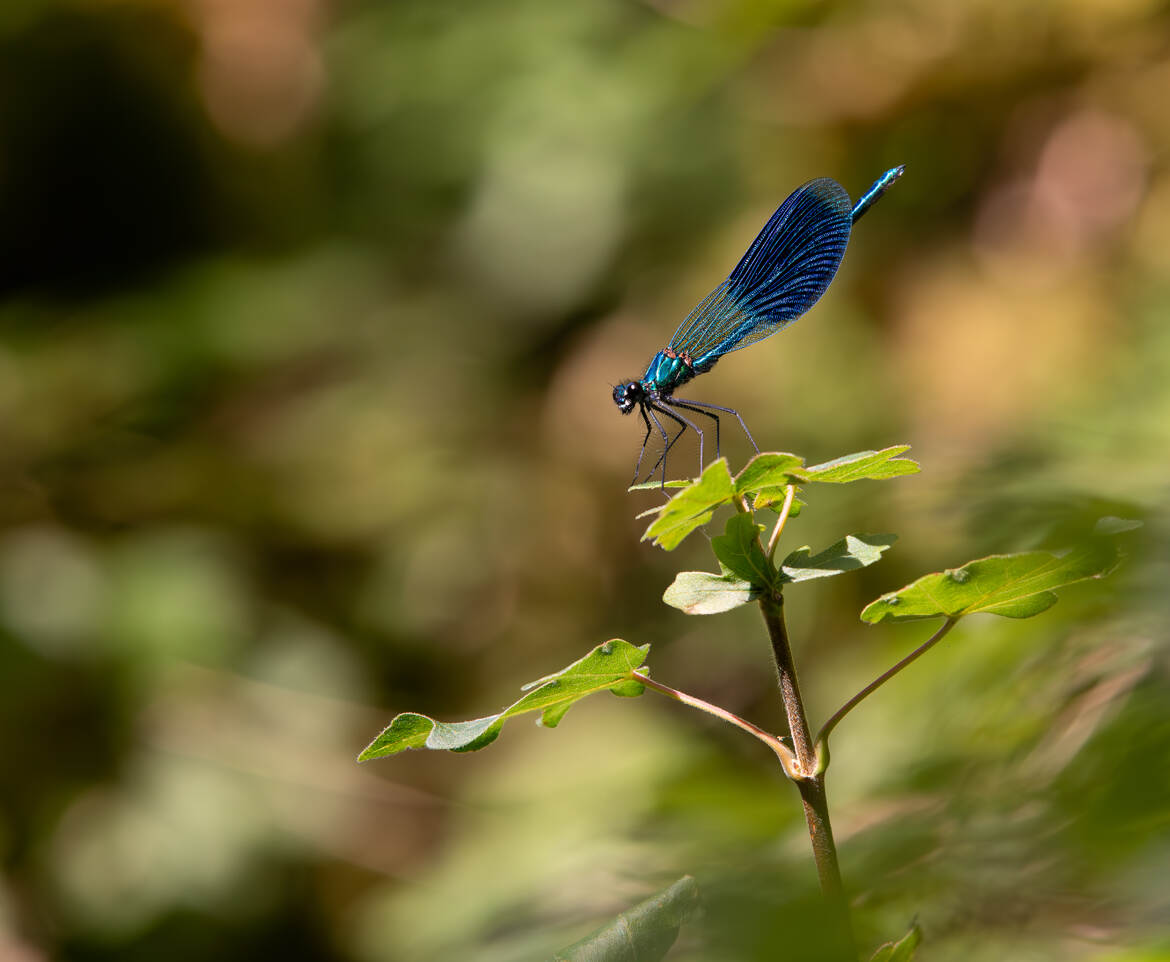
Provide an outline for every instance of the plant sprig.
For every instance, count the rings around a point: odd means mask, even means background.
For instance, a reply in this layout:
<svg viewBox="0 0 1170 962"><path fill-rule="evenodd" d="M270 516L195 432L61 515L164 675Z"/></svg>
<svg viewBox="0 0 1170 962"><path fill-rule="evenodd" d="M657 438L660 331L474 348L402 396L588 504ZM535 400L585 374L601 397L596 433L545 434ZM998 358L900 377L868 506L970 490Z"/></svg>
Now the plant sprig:
<svg viewBox="0 0 1170 962"><path fill-rule="evenodd" d="M648 689L702 711L757 738L772 751L801 794L822 890L844 933L851 930L831 828L824 778L830 760L828 738L858 704L942 641L964 617L983 613L1019 619L1040 614L1058 601L1055 591L1080 581L1105 577L1121 563L1117 537L1139 523L1115 518L1103 518L1091 534L1066 550L992 555L923 576L874 600L863 609L860 619L869 624L941 619L941 625L927 640L847 700L823 723L814 740L807 722L783 615L786 588L803 582L839 575L877 563L898 539L892 534L849 534L815 553L810 546L798 547L777 560L779 543L788 523L806 504L796 495L808 485L891 479L919 472L919 464L903 456L909 446L897 445L809 466L797 455L780 452L759 453L733 476L725 459L715 460L692 482L667 482L673 494L665 504L645 514L654 516L642 537L669 552L713 519L719 508L733 507L721 533L710 541L719 572L680 571L662 597L666 603L688 614L714 615L752 602L759 605L768 632L789 730L775 735L720 706L651 678L646 663L650 647L612 638L561 670L524 686L526 694L496 715L450 724L413 712L399 714L358 757L360 762L416 748L463 752L483 749L497 738L508 718L537 712L539 725L554 728L577 700L602 691L633 698ZM910 960L921 936L915 927L903 940L882 947L874 958Z"/></svg>

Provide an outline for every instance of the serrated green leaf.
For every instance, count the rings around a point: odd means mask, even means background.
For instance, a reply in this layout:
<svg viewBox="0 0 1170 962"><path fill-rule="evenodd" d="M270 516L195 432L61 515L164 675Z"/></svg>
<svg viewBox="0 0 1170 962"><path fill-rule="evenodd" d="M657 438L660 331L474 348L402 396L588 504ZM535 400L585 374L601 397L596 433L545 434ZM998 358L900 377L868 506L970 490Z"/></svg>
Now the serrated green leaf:
<svg viewBox="0 0 1170 962"><path fill-rule="evenodd" d="M874 623L884 620L903 621L942 616L956 618L977 613L990 613L1012 618L1026 618L1042 612L1056 603L1055 589L1086 579L1104 577L1117 567L1119 551L1113 541L1096 538L1062 554L1040 551L994 556L972 561L958 568L926 575L901 589L878 598L864 609L861 615L863 621Z"/></svg>
<svg viewBox="0 0 1170 962"><path fill-rule="evenodd" d="M575 702L593 693L607 690L621 696L631 697L642 694L645 686L630 677L634 670L642 665L649 651L649 645L635 646L617 638L598 646L582 658L558 672L532 683L524 696L499 714L464 722L444 723L417 713L404 713L395 717L390 724L357 758L360 762L395 754L406 749L425 748L434 750L471 751L481 749L495 740L507 719L527 712L541 712L539 723L546 727L555 727Z"/></svg>
<svg viewBox="0 0 1170 962"><path fill-rule="evenodd" d="M699 906L698 889L693 877L685 876L668 888L621 914L612 922L556 954L551 962L657 962L665 957L677 938L680 927L693 915Z"/></svg>
<svg viewBox="0 0 1170 962"><path fill-rule="evenodd" d="M749 603L759 596L759 591L749 582L729 573L719 575L706 572L687 571L679 573L663 595L664 602L688 614L696 615L717 614Z"/></svg>
<svg viewBox="0 0 1170 962"><path fill-rule="evenodd" d="M808 546L798 549L787 556L780 567L782 581L795 582L831 576L865 567L880 560L882 553L896 542L898 536L891 534L863 534L847 536L816 555L812 555Z"/></svg>
<svg viewBox="0 0 1170 962"><path fill-rule="evenodd" d="M689 485L677 494L659 510L657 518L647 529L641 540L649 540L667 550L673 550L688 535L711 519L715 508L730 502L735 493L726 459L720 458L708 466L697 481Z"/></svg>
<svg viewBox="0 0 1170 962"><path fill-rule="evenodd" d="M825 483L847 483L865 479L882 480L920 472L920 467L916 461L896 457L909 449L909 445L897 445L878 451L863 451L803 469L807 481Z"/></svg>
<svg viewBox="0 0 1170 962"><path fill-rule="evenodd" d="M759 542L759 533L763 526L757 524L750 514L737 513L728 519L724 534L712 539L712 548L717 558L727 571L759 588L767 587L774 582L774 573Z"/></svg>
<svg viewBox="0 0 1170 962"><path fill-rule="evenodd" d="M911 962L921 941L921 930L915 924L906 935L895 943L887 943L880 947L869 962Z"/></svg>
<svg viewBox="0 0 1170 962"><path fill-rule="evenodd" d="M779 491L782 499L784 489L790 485L802 483L804 459L794 454L779 452L766 452L755 455L735 478L735 489L738 494Z"/></svg>

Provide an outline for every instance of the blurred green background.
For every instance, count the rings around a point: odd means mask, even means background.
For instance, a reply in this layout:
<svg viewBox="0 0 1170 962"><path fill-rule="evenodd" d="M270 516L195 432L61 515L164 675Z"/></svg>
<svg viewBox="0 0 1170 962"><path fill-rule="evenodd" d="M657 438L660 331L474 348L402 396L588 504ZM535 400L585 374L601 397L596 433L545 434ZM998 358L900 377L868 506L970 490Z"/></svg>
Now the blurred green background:
<svg viewBox="0 0 1170 962"><path fill-rule="evenodd" d="M612 406L611 384L638 374L694 303L724 276L777 204L804 180L832 175L855 196L895 162L908 174L858 227L836 282L810 315L781 336L726 359L688 393L742 410L762 447L819 459L908 441L922 475L822 492L785 537L820 548L852 531L897 532L902 540L879 566L790 592L789 617L813 723L925 637L929 626L863 628L856 613L882 591L981 554L1054 543L1106 513L1145 519L1117 576L1067 591L1057 608L1033 622L974 619L845 722L835 737L829 795L862 943L869 948L921 922L926 960L1170 959L1170 588L1167 450L1170 439L1170 11L1151 0L821 2L721 0L350 0L4 0L0 31L0 958L19 959L539 960L688 871L706 900L672 959L812 959L795 934L815 913L814 878L796 795L760 744L657 697L584 702L552 733L515 721L489 751L467 756L417 753L358 767L354 756L399 710L461 720L501 709L523 682L560 668L609 636L652 645L655 675L776 729L782 727L765 636L754 612L689 619L659 601L675 570L712 566L701 537L668 556L638 541L653 495L625 493L642 430ZM724 451L740 466L749 446L731 429ZM673 464L691 471L693 443Z"/></svg>

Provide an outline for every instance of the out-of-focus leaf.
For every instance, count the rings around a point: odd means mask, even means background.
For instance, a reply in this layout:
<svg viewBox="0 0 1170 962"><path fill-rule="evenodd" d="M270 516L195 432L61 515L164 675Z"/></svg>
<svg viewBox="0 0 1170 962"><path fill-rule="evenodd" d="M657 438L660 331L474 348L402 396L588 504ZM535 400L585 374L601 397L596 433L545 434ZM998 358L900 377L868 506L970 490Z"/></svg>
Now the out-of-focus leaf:
<svg viewBox="0 0 1170 962"><path fill-rule="evenodd" d="M668 604L688 614L696 615L721 613L751 602L759 595L759 591L748 582L731 573L719 575L706 572L687 571L679 573L663 595L663 600Z"/></svg>
<svg viewBox="0 0 1170 962"><path fill-rule="evenodd" d="M537 711L541 713L539 723L546 727L555 727L575 702L593 693L607 690L621 696L638 696L644 691L644 686L630 676L645 661L650 645L634 646L618 638L601 644L588 654L559 672L530 683L528 693L505 710L495 715L458 723L444 723L416 713L404 713L395 717L390 724L358 757L359 762L395 754L408 748L425 748L434 750L471 751L481 749L495 740L507 719L520 714Z"/></svg>
<svg viewBox="0 0 1170 962"><path fill-rule="evenodd" d="M585 938L562 950L553 957L552 962L655 962L665 957L677 938L680 927L695 913L699 906L698 888L692 876L684 876L668 888L640 903Z"/></svg>
<svg viewBox="0 0 1170 962"><path fill-rule="evenodd" d="M920 466L914 460L896 457L909 449L909 445L897 445L878 451L860 452L820 464L804 468L803 472L808 482L837 483L847 483L865 479L882 480L920 472Z"/></svg>
<svg viewBox="0 0 1170 962"><path fill-rule="evenodd" d="M766 452L754 456L735 478L735 491L740 494L763 492L778 492L782 500L784 491L789 485L802 483L804 479L803 467L804 459L794 454L779 452Z"/></svg>
<svg viewBox="0 0 1170 962"><path fill-rule="evenodd" d="M717 558L728 571L757 587L769 586L774 581L774 571L763 551L758 536L762 526L757 524L750 514L737 513L728 519L724 534L712 539L712 548Z"/></svg>
<svg viewBox="0 0 1170 962"><path fill-rule="evenodd" d="M921 941L921 930L915 924L908 933L896 942L887 943L881 946L871 958L871 962L911 962Z"/></svg>
<svg viewBox="0 0 1170 962"><path fill-rule="evenodd" d="M993 556L969 562L961 567L927 575L897 591L884 595L868 605L861 614L862 621L875 623L885 620L902 621L942 616L953 618L983 612L1016 618L1026 618L1042 612L1056 603L1055 589L1086 579L1103 577L1116 568L1119 558L1118 549L1112 541L1097 538L1062 554L1040 551Z"/></svg>
<svg viewBox="0 0 1170 962"><path fill-rule="evenodd" d="M1155 944L1155 945L1131 948L1125 948L1112 951L1105 955L1097 956L1097 962L1170 962L1170 946Z"/></svg>
<svg viewBox="0 0 1170 962"><path fill-rule="evenodd" d="M865 534L847 536L816 555L812 555L809 547L803 547L791 553L785 558L780 567L781 576L784 581L793 582L831 576L868 566L880 560L882 553L896 542L898 536L891 534Z"/></svg>
<svg viewBox="0 0 1170 962"><path fill-rule="evenodd" d="M661 508L655 521L647 528L642 540L650 540L666 550L672 550L693 531L710 520L716 507L731 501L735 492L726 459L720 458L707 467L699 479L682 490Z"/></svg>
<svg viewBox="0 0 1170 962"><path fill-rule="evenodd" d="M1112 535L1127 532L1142 527L1144 523L1139 520L1125 519L1113 516L1106 516L1099 519L1094 526L1093 533L1099 535Z"/></svg>

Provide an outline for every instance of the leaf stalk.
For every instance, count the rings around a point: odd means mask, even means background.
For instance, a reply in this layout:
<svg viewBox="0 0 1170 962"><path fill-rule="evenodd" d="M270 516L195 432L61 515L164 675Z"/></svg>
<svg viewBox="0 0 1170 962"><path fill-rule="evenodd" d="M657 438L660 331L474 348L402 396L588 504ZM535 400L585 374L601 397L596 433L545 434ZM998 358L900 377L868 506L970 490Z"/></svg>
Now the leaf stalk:
<svg viewBox="0 0 1170 962"><path fill-rule="evenodd" d="M947 618L944 623L928 640L881 675L851 698L835 712L821 728L817 735L815 744L816 762L816 771L823 772L829 763L828 737L846 715L862 701L943 639L958 621L957 617Z"/></svg>
<svg viewBox="0 0 1170 962"><path fill-rule="evenodd" d="M661 683L635 670L630 677L660 693L681 703L705 712L747 732L766 744L777 756L787 775L794 780L801 778L794 753L778 737L735 714L719 706Z"/></svg>
<svg viewBox="0 0 1170 962"><path fill-rule="evenodd" d="M773 560L780 537L790 513L795 496L796 485L788 485L780 514L775 526L769 538L766 553L769 563Z"/></svg>

